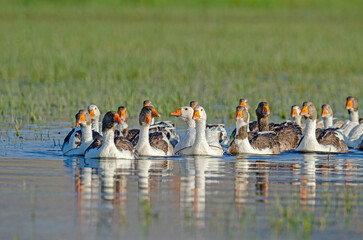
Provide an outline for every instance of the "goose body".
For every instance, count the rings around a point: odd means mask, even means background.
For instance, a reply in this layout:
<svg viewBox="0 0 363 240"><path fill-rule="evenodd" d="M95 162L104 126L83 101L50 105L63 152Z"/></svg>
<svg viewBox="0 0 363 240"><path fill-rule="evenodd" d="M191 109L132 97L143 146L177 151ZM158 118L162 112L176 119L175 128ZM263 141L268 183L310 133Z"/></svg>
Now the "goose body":
<svg viewBox="0 0 363 240"><path fill-rule="evenodd" d="M301 114L306 117L305 123L306 125L305 134L296 148L297 151L304 152L330 152L335 153L344 152L348 152L347 144L346 146L343 136L334 129L326 129L320 134L318 138L316 138L316 117L317 115L315 107L312 102L304 102L303 107Z"/></svg>
<svg viewBox="0 0 363 240"><path fill-rule="evenodd" d="M242 106L238 106L236 110L236 135L230 146L229 151L232 155L235 155L243 153L258 154L280 154L280 148L278 140L276 134L269 132L262 132L255 135L249 142L248 135L248 113L246 108Z"/></svg>
<svg viewBox="0 0 363 240"><path fill-rule="evenodd" d="M177 143L174 149L175 153L181 155L190 154L190 149L193 145L195 141L196 137L196 126L194 118L193 120L194 109L188 106L184 106L175 111L171 113L171 115L178 117L187 123L187 128L184 135L178 144ZM223 125L217 124L212 125L207 125L205 131L205 135L208 145L216 146L220 145L220 142L227 144L229 140Z"/></svg>
<svg viewBox="0 0 363 240"><path fill-rule="evenodd" d="M224 151L220 145L219 142L214 146L208 144L206 137L206 124L207 116L204 109L200 106L196 106L194 109L193 116L193 120L195 120L196 127L195 132L196 130L196 134L194 142L192 146L187 148L183 150L182 154L185 155L190 155L199 156L197 155L206 156L222 156L224 152Z"/></svg>
<svg viewBox="0 0 363 240"><path fill-rule="evenodd" d="M80 125L81 130L76 132L72 140L71 138L70 138L72 146L70 145L64 147L63 150L63 154L67 156L70 156L83 155L86 150L92 143L94 139L94 137L97 138L98 136L97 134L93 134L91 124L91 118L89 113L85 110L80 110L78 113L78 118L77 120ZM73 140L74 139L78 139L78 142Z"/></svg>
<svg viewBox="0 0 363 240"><path fill-rule="evenodd" d="M103 142L94 141L90 147L86 150L85 157L88 158L108 158L129 159L133 159L137 157L137 153L131 142L129 142L126 138L122 137L115 137L115 130L116 126L121 120L118 114L112 111L105 114L102 125L103 127Z"/></svg>
<svg viewBox="0 0 363 240"><path fill-rule="evenodd" d="M154 132L150 133L149 129L152 122L152 118L155 116L160 116L156 111L153 106L144 106L140 113L139 122L141 127L140 132L138 137L138 141L135 147L137 150L140 156L173 156L174 152L173 147L164 132Z"/></svg>

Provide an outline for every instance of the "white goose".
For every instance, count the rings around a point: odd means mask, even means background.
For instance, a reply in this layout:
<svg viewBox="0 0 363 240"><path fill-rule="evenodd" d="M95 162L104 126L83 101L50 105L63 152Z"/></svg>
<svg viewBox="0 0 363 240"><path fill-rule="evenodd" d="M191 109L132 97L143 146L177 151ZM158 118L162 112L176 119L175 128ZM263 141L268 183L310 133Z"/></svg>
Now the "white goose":
<svg viewBox="0 0 363 240"><path fill-rule="evenodd" d="M349 118L350 120L345 123L341 129L347 143L348 147L354 148L358 148L360 143L363 141L363 123L359 123L359 119L358 108L359 107L357 99L353 97L349 97L347 98L346 109L348 110L349 114Z"/></svg>
<svg viewBox="0 0 363 240"><path fill-rule="evenodd" d="M133 159L137 157L137 153L131 142L129 142L125 137L119 137L115 138L115 129L117 125L121 120L119 115L115 111L110 111L104 116L102 124L103 142L96 141L92 143L92 144L87 150L85 154L85 158L114 158L129 159Z"/></svg>
<svg viewBox="0 0 363 240"><path fill-rule="evenodd" d="M92 130L98 133L100 133L100 130L102 127L99 121L100 116L100 112L99 108L95 105L89 105L88 108L89 113L91 117L91 120Z"/></svg>
<svg viewBox="0 0 363 240"><path fill-rule="evenodd" d="M280 154L280 148L278 138L276 134L270 133L259 134L250 141L248 139L248 131L247 133L248 125L248 112L246 108L242 106L238 106L236 109L236 135L230 146L229 151L232 155L235 155L243 153L262 154Z"/></svg>
<svg viewBox="0 0 363 240"><path fill-rule="evenodd" d="M200 106L196 106L194 109L193 118L191 119L195 120L196 126L196 135L195 140L192 146L184 151L183 152L184 155L193 155L214 156L222 156L224 151L223 150L218 141L215 146L210 146L207 141L206 136L206 124L207 116L204 109Z"/></svg>
<svg viewBox="0 0 363 240"><path fill-rule="evenodd" d="M160 116L156 111L153 106L146 106L142 108L139 117L139 123L141 127L139 136L138 137L138 141L136 145L136 149L141 156L173 156L174 152L173 147L164 132L149 132L149 129L152 122L153 116Z"/></svg>
<svg viewBox="0 0 363 240"><path fill-rule="evenodd" d="M63 148L63 154L67 156L85 155L84 154L85 150L90 146L93 141L93 135L91 125L91 118L89 112L83 109L78 112L78 117L77 121L81 128L81 141L79 145L78 145L74 148Z"/></svg>
<svg viewBox="0 0 363 240"><path fill-rule="evenodd" d="M322 132L318 138L316 138L316 126L317 112L315 107L312 102L304 102L303 107L301 113L302 116L305 116L305 123L306 125L305 134L296 148L297 151L306 152L330 152L334 153L341 152L348 152L348 148L344 141L343 136L334 129L326 129Z"/></svg>
<svg viewBox="0 0 363 240"><path fill-rule="evenodd" d="M175 153L180 155L184 155L184 151L188 152L188 148L192 146L194 143L196 136L195 121L193 118L194 111L192 107L186 106L184 106L171 113L171 115L178 117L182 120L186 122L187 126L187 128L183 137L179 143L177 143L174 149ZM214 129L206 128L206 139L209 145L219 145L219 140L220 130L216 129Z"/></svg>

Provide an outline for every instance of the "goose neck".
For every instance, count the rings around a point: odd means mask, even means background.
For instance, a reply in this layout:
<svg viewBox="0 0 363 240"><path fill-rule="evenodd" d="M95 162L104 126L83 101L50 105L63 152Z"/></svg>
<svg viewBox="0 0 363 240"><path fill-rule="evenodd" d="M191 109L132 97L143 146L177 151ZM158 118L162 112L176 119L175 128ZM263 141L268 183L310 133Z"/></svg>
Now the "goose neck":
<svg viewBox="0 0 363 240"><path fill-rule="evenodd" d="M325 129L333 126L333 117L331 116L327 116L323 119L324 127Z"/></svg>
<svg viewBox="0 0 363 240"><path fill-rule="evenodd" d="M258 127L260 132L267 131L269 131L268 117L258 117Z"/></svg>
<svg viewBox="0 0 363 240"><path fill-rule="evenodd" d="M353 112L349 112L349 120L353 122L359 123L359 116L358 111L351 111Z"/></svg>
<svg viewBox="0 0 363 240"><path fill-rule="evenodd" d="M88 142L93 140L92 133L92 129L91 125L88 125L87 123L87 125L81 128L82 135L82 139L84 142Z"/></svg>

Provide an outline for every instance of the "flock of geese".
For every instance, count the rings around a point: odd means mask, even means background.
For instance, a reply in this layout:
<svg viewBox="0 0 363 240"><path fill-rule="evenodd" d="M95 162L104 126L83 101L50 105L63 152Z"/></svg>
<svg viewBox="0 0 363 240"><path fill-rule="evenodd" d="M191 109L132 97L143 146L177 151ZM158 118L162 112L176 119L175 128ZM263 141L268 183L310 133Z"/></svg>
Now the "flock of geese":
<svg viewBox="0 0 363 240"><path fill-rule="evenodd" d="M223 124L207 124L207 115L205 109L199 105L197 101L192 101L189 106L184 106L172 112L171 115L179 118L186 122L187 128L184 135L181 139L176 133L174 124L170 121L154 122L154 118L161 117L150 100L145 100L139 115L139 129L129 129L128 123L129 115L126 107L120 106L117 111L108 111L100 124L100 111L96 105L90 105L87 110L82 109L75 115L76 125L65 138L62 147L63 154L69 156L80 155L86 158L110 158L133 159L139 156L161 156L188 155L221 156L226 152L233 155L246 153L255 154L279 154L285 151L339 153L349 152L348 148L358 148L363 151L363 118L359 118L358 111L358 100L353 97L348 97L346 101L346 108L349 114L349 120L333 122L333 111L329 104L322 105L321 114L322 120L317 120L317 110L312 102L304 102L301 109L298 105L291 106L291 113L292 121L280 123L269 123L268 118L270 114L269 103L261 102L256 109L257 121L250 122L250 106L247 99L241 99L236 109L235 121L236 127L229 138ZM300 123L302 115L305 119L305 124Z"/></svg>

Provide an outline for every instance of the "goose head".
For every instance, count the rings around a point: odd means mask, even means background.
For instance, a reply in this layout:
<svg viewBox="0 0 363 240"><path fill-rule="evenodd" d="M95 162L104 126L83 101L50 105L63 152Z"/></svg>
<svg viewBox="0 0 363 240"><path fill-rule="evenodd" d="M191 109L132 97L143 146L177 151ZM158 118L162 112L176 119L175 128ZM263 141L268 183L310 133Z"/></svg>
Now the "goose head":
<svg viewBox="0 0 363 240"><path fill-rule="evenodd" d="M102 131L105 132L111 129L114 129L118 123L119 124L121 121L121 119L119 115L114 111L110 111L105 114L105 115L102 122Z"/></svg>
<svg viewBox="0 0 363 240"><path fill-rule="evenodd" d="M192 120L194 112L193 108L188 106L183 106L185 107L180 107L180 108L176 110L171 113L172 116L180 117L183 121L187 121Z"/></svg>
<svg viewBox="0 0 363 240"><path fill-rule="evenodd" d="M205 123L207 119L207 116L205 111L203 107L199 106L196 106L194 109L193 118L191 119L193 119L198 123Z"/></svg>
<svg viewBox="0 0 363 240"><path fill-rule="evenodd" d="M152 102L149 100L144 100L143 103L143 107L150 106L152 106Z"/></svg>
<svg viewBox="0 0 363 240"><path fill-rule="evenodd" d="M126 123L128 123L129 115L129 114L126 107L124 106L120 106L119 105L118 110L117 112L120 117L121 121L120 122L121 124Z"/></svg>
<svg viewBox="0 0 363 240"><path fill-rule="evenodd" d="M241 98L239 104L239 106L242 106L246 108L249 113L250 111L250 107L249 103L247 99Z"/></svg>
<svg viewBox="0 0 363 240"><path fill-rule="evenodd" d="M352 96L348 96L350 97L347 97L346 104L346 110L348 110L348 114L350 112L354 112L358 111L358 106L359 108L358 102L356 98Z"/></svg>
<svg viewBox="0 0 363 240"><path fill-rule="evenodd" d="M269 104L266 102L260 102L256 110L256 113L257 117L261 118L268 117L270 115Z"/></svg>
<svg viewBox="0 0 363 240"><path fill-rule="evenodd" d="M140 113L139 118L139 124L142 126L151 125L152 121L152 118L156 117L160 117L159 113L155 110L155 108L151 105L152 106L147 106L143 107Z"/></svg>
<svg viewBox="0 0 363 240"><path fill-rule="evenodd" d="M79 116L79 112L78 111L75 115L75 121L76 119L75 127L79 127L80 125L78 121Z"/></svg>
<svg viewBox="0 0 363 240"><path fill-rule="evenodd" d="M84 109L80 109L78 113L78 117L77 121L80 126L83 127L88 126L86 125L91 125L91 117L88 111Z"/></svg>
<svg viewBox="0 0 363 240"><path fill-rule="evenodd" d="M300 116L301 110L299 106L297 105L293 105L291 108L291 118L294 119L295 119L295 118Z"/></svg>
<svg viewBox="0 0 363 240"><path fill-rule="evenodd" d="M190 106L194 111L194 109L197 105L198 107L199 105L198 101L192 101L190 102Z"/></svg>
<svg viewBox="0 0 363 240"><path fill-rule="evenodd" d="M236 127L239 128L243 126L247 126L248 122L248 111L246 107L241 106L237 106L236 109L235 122L236 120Z"/></svg>
<svg viewBox="0 0 363 240"><path fill-rule="evenodd" d="M321 116L322 118L333 117L333 111L330 105L328 104L324 104L322 105Z"/></svg>
<svg viewBox="0 0 363 240"><path fill-rule="evenodd" d="M317 112L315 107L313 103L311 102L304 102L303 105L302 110L300 114L300 115L305 117L305 119L317 120Z"/></svg>
<svg viewBox="0 0 363 240"><path fill-rule="evenodd" d="M91 119L92 121L99 120L100 116L100 112L98 107L95 105L89 105L88 107L88 111L91 117Z"/></svg>

